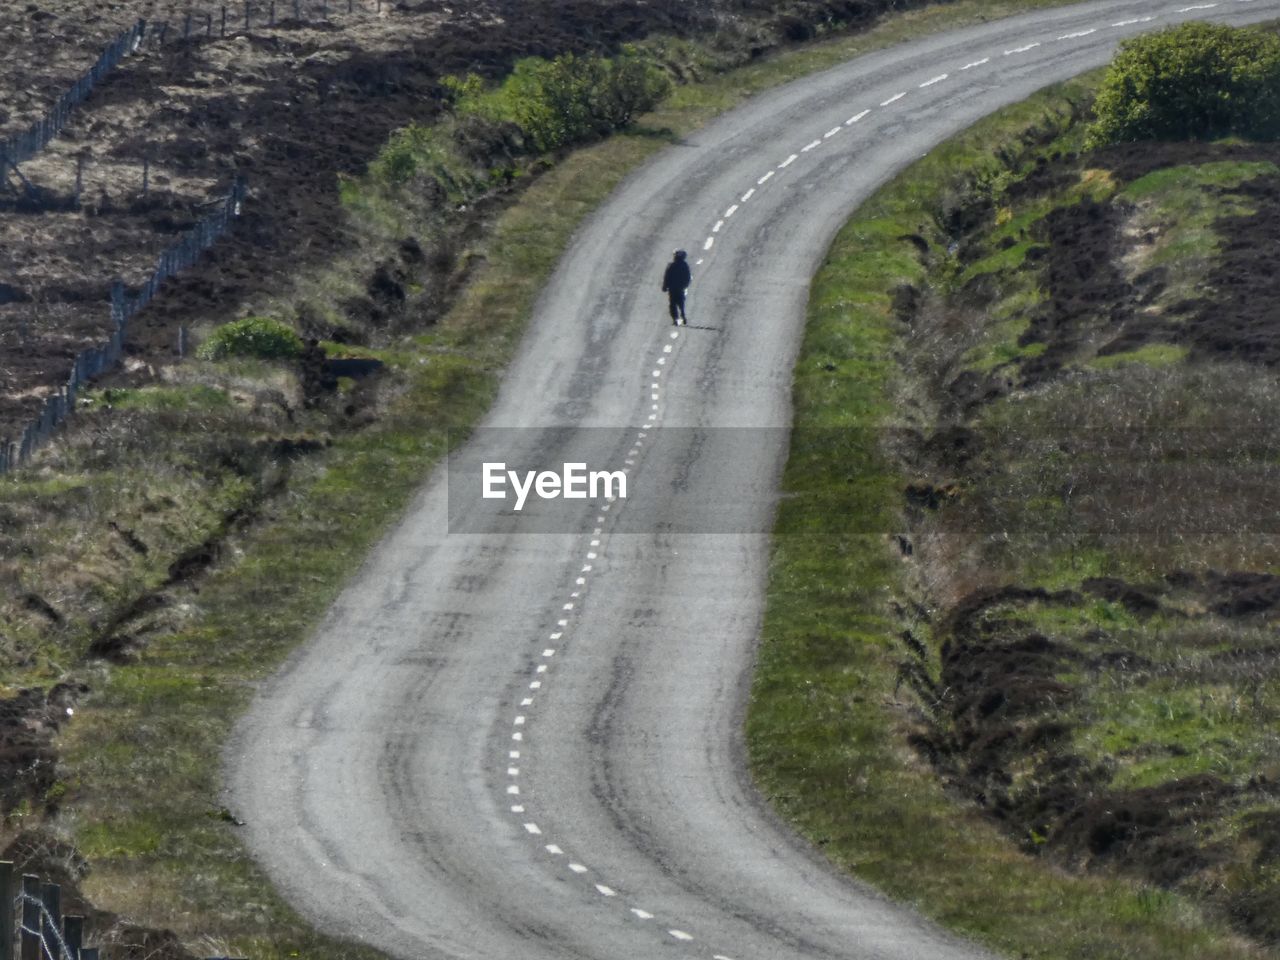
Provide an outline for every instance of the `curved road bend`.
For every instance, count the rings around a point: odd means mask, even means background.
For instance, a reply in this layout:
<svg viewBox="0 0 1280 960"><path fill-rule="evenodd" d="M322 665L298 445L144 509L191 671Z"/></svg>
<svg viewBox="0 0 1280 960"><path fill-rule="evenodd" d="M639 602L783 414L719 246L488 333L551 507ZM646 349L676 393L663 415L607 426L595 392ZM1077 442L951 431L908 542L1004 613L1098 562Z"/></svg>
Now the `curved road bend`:
<svg viewBox="0 0 1280 960"><path fill-rule="evenodd" d="M487 425L505 427L596 426L595 454L630 460L630 489L670 492L684 519L663 517L663 504L580 504L538 534L508 511L477 534L446 533L449 506L444 471L431 478L402 522L367 560L310 642L263 688L227 755L232 806L248 821L249 846L290 900L327 931L369 941L400 957L553 960L883 958L954 960L985 955L833 871L769 815L742 772L740 727L762 606L772 502L786 451L786 430L716 431L712 427L788 427L791 372L802 330L808 283L837 229L874 188L940 141L1007 103L1107 61L1121 38L1191 17L1242 23L1280 15L1280 0L1119 0L1039 12L925 39L870 55L762 95L665 152L630 178L580 231L542 298ZM657 281L676 245L697 262L689 312L696 327L671 329ZM530 429L504 434L504 459L558 467L563 437Z"/></svg>

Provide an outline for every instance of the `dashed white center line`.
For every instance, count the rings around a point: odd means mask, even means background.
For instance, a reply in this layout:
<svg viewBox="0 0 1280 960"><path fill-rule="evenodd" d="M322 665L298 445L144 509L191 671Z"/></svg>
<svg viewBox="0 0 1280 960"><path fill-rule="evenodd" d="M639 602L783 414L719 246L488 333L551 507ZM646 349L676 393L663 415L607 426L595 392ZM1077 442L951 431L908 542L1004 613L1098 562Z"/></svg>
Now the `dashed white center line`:
<svg viewBox="0 0 1280 960"><path fill-rule="evenodd" d="M512 805L510 809L512 813L518 814L522 814L526 811L523 805Z"/></svg>
<svg viewBox="0 0 1280 960"><path fill-rule="evenodd" d="M594 884L598 892L607 897L611 897L616 896L616 892L611 888L602 884Z"/></svg>
<svg viewBox="0 0 1280 960"><path fill-rule="evenodd" d="M521 742L523 740L523 736L522 732L518 731L513 733L511 737L513 741Z"/></svg>
<svg viewBox="0 0 1280 960"><path fill-rule="evenodd" d="M588 872L588 868L579 863L572 862L567 865L574 872L580 874Z"/></svg>
<svg viewBox="0 0 1280 960"><path fill-rule="evenodd" d="M545 846L546 851L554 855L563 855L563 851L557 844L549 844Z"/></svg>
<svg viewBox="0 0 1280 960"><path fill-rule="evenodd" d="M682 930L676 929L672 929L667 932L674 938L681 941L691 941L694 939L692 935Z"/></svg>
<svg viewBox="0 0 1280 960"><path fill-rule="evenodd" d="M774 172L775 171L771 170L757 180L757 185L762 185L774 176Z"/></svg>
<svg viewBox="0 0 1280 960"><path fill-rule="evenodd" d="M1023 46L1006 50L1005 50L1003 55L1007 56L1020 53L1025 52L1041 45L1040 42L1033 42Z"/></svg>
<svg viewBox="0 0 1280 960"><path fill-rule="evenodd" d="M514 720L514 725L521 726L525 724L526 719L524 715L517 715Z"/></svg>
<svg viewBox="0 0 1280 960"><path fill-rule="evenodd" d="M966 64L959 69L966 70L988 63L991 57L987 57L980 60L974 61Z"/></svg>
<svg viewBox="0 0 1280 960"><path fill-rule="evenodd" d="M519 776L519 768L515 767L508 767L507 771L508 775L513 776Z"/></svg>
<svg viewBox="0 0 1280 960"><path fill-rule="evenodd" d="M799 155L793 153L780 163L778 165L778 169L784 169L797 160Z"/></svg>
<svg viewBox="0 0 1280 960"><path fill-rule="evenodd" d="M944 73L924 82L919 84L919 88L924 88L935 84L947 79L949 75Z"/></svg>
<svg viewBox="0 0 1280 960"><path fill-rule="evenodd" d="M1148 17L1135 18L1116 22L1111 24L1112 27L1122 27L1134 24L1148 22L1154 19L1153 15Z"/></svg>
<svg viewBox="0 0 1280 960"><path fill-rule="evenodd" d="M519 795L520 791L519 787L516 785L511 785L507 787L507 793L510 795Z"/></svg>
<svg viewBox="0 0 1280 960"><path fill-rule="evenodd" d="M632 907L629 911L640 919L644 920L653 919L654 915L642 909Z"/></svg>
<svg viewBox="0 0 1280 960"><path fill-rule="evenodd" d="M1073 39L1087 36L1095 32L1097 28L1091 28L1089 29L1075 32L1060 36L1056 38L1058 41Z"/></svg>
<svg viewBox="0 0 1280 960"><path fill-rule="evenodd" d="M722 228L724 224L724 220L722 219L716 222L713 226L712 231L714 233L718 233Z"/></svg>
<svg viewBox="0 0 1280 960"><path fill-rule="evenodd" d="M744 203L748 201L755 193L755 188L750 188L746 193L741 196L740 201Z"/></svg>
<svg viewBox="0 0 1280 960"><path fill-rule="evenodd" d="M879 106L884 107L889 105L904 97L907 94L904 92L899 92L885 101L881 102Z"/></svg>
<svg viewBox="0 0 1280 960"><path fill-rule="evenodd" d="M807 144L801 148L801 152L808 152L821 145L822 141L820 140L814 140Z"/></svg>
<svg viewBox="0 0 1280 960"><path fill-rule="evenodd" d="M542 656L547 658L551 657L555 654L555 650L552 648L547 648L542 651Z"/></svg>
<svg viewBox="0 0 1280 960"><path fill-rule="evenodd" d="M841 126L837 126L827 131L824 135L824 139L828 139L841 132L842 128Z"/></svg>
<svg viewBox="0 0 1280 960"><path fill-rule="evenodd" d="M1206 9L1210 9L1217 6L1217 3L1194 5L1181 8L1176 12L1180 13Z"/></svg>
<svg viewBox="0 0 1280 960"><path fill-rule="evenodd" d="M540 835L542 832L536 823L524 823L524 827L529 834L533 835Z"/></svg>
<svg viewBox="0 0 1280 960"><path fill-rule="evenodd" d="M733 215L739 208L738 204L734 204L729 207L725 212L723 216L726 219L733 216Z"/></svg>
<svg viewBox="0 0 1280 960"><path fill-rule="evenodd" d="M851 125L859 121L870 113L870 109L864 109L864 110L849 118L845 123L847 125Z"/></svg>

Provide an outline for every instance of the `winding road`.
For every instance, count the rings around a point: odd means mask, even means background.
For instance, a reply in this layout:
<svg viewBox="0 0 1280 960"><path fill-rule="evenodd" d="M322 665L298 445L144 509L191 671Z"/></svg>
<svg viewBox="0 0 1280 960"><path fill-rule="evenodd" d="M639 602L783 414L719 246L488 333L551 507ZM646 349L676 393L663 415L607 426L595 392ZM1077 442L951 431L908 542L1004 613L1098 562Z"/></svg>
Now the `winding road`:
<svg viewBox="0 0 1280 960"><path fill-rule="evenodd" d="M261 691L227 752L228 804L247 821L248 845L290 901L325 931L371 943L398 957L557 960L880 958L955 960L988 956L831 869L772 816L743 772L741 726L765 592L769 523L787 447L791 375L803 327L808 284L837 229L874 189L937 143L998 108L1108 60L1120 39L1193 17L1240 23L1280 16L1280 0L1121 0L1047 10L936 36L868 55L762 95L672 147L631 176L580 230L540 300L519 354L474 446L427 481L405 518L364 563L315 635ZM571 460L626 473L629 498L529 502L480 498L476 464L487 459L552 470ZM689 327L670 327L658 283L671 250L680 245L695 263Z"/></svg>

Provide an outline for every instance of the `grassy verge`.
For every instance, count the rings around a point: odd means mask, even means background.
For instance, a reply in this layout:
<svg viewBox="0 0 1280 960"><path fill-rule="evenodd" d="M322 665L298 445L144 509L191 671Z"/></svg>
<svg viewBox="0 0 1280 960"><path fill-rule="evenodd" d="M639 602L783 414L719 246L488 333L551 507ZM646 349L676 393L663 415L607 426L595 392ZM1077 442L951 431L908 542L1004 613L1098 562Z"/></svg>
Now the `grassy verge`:
<svg viewBox="0 0 1280 960"><path fill-rule="evenodd" d="M948 238L925 211L945 211L951 197L974 186L957 187L955 171L987 168L1000 147L1015 155L1027 130L1065 124L1067 101L1081 97L1079 87L1049 91L987 120L923 159L864 205L838 237L811 289L808 327L795 381L796 433L783 485L765 626L747 728L752 771L765 795L832 861L950 927L1016 957L1064 958L1242 958L1268 955L1205 914L1186 896L1115 876L1072 875L1021 851L975 808L947 794L936 775L907 743L928 703L915 699L903 674L904 649L919 641L900 636L911 591L904 584L909 566L898 545L882 533L899 527L905 478L877 440L887 430L915 426L928 417L903 414L930 405L904 379L895 353L903 330L899 310L901 284L923 289L933 279L909 237L922 231L933 250L946 249ZM835 457L830 442L810 442L834 427L848 440ZM841 530L822 520L836 516L850 518ZM1015 281L1009 294L1029 296ZM1104 603L1097 614L1119 616Z"/></svg>

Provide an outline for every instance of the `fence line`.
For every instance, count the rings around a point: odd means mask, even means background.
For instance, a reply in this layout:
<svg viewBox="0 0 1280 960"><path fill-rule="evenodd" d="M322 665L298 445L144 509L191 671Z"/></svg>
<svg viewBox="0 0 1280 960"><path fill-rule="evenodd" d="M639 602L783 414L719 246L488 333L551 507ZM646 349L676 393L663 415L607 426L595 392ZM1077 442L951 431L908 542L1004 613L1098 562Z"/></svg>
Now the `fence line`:
<svg viewBox="0 0 1280 960"><path fill-rule="evenodd" d="M43 882L35 875L25 874L19 879L14 872L14 863L0 860L0 960L99 960L100 947L84 947L85 917L76 915L63 915L61 911L61 888L58 884ZM229 958L211 958L211 960L229 960Z"/></svg>
<svg viewBox="0 0 1280 960"><path fill-rule="evenodd" d="M233 0L202 12L188 10L172 26L168 20L155 21L146 34L158 44L180 40L223 38L238 31L248 31L255 27L276 28L289 20L305 22L326 21L332 12L352 14L358 12L381 14L384 8L390 8L394 0Z"/></svg>
<svg viewBox="0 0 1280 960"><path fill-rule="evenodd" d="M51 110L27 130L0 143L0 173L7 165L22 163L37 155L62 129L75 106L84 101L97 83L118 64L123 57L137 49L145 33L146 20L138 20L134 25L120 34L101 54L95 64L62 95Z"/></svg>
<svg viewBox="0 0 1280 960"><path fill-rule="evenodd" d="M76 357L69 378L60 391L49 396L39 414L29 422L17 439L0 438L0 476L24 464L49 437L55 428L74 411L78 392L82 384L117 364L123 352L127 325L130 319L150 303L165 280L190 266L229 229L233 220L241 214L245 193L245 181L237 179L228 194L215 210L159 256L156 267L135 296L128 296L122 280L113 280L110 307L114 328L112 335L101 345L84 350Z"/></svg>

